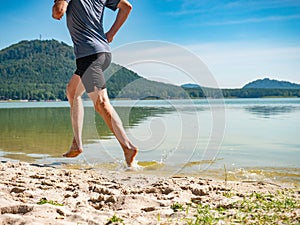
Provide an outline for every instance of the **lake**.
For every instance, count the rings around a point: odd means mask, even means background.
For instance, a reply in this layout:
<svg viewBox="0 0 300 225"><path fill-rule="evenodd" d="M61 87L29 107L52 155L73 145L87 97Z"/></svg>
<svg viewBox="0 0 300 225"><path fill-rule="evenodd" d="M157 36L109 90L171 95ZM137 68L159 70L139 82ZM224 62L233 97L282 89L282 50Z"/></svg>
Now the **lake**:
<svg viewBox="0 0 300 225"><path fill-rule="evenodd" d="M169 176L174 175L191 175L224 180L225 176L230 180L272 181L287 182L299 185L300 181L300 99L236 99L214 100L210 99L186 100L116 100L111 102L119 114L128 135L140 150L137 159L144 168L139 172ZM60 157L68 148L72 140L72 131L69 114L68 102L0 102L0 161L23 161L54 166L60 166L89 167L106 170L123 171L123 154L116 140L100 116L96 115L90 101L86 101L83 133L84 147L84 154L74 159L67 159Z"/></svg>

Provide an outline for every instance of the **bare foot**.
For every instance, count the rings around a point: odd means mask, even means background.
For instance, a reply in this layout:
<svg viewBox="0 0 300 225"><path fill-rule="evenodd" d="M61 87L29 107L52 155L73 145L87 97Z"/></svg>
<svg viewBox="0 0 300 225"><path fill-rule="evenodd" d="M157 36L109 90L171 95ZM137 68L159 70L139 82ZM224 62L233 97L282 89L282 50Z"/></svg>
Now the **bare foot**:
<svg viewBox="0 0 300 225"><path fill-rule="evenodd" d="M81 154L83 150L81 149L74 149L71 147L68 152L64 153L63 156L68 158L72 158L76 157L80 154Z"/></svg>
<svg viewBox="0 0 300 225"><path fill-rule="evenodd" d="M123 146L123 149L126 162L128 167L131 167L135 164L133 164L136 156L138 152L138 151L137 147L128 148L128 147Z"/></svg>
<svg viewBox="0 0 300 225"><path fill-rule="evenodd" d="M82 153L83 150L79 148L76 142L75 138L73 138L72 145L69 150L69 151L63 154L63 157L73 158L78 156L78 155Z"/></svg>

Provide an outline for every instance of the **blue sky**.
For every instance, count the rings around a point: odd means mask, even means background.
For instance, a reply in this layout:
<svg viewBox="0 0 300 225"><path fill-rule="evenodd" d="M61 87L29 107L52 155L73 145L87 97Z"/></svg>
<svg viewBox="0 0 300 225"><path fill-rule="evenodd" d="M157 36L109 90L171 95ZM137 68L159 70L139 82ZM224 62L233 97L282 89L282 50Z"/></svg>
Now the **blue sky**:
<svg viewBox="0 0 300 225"><path fill-rule="evenodd" d="M131 43L152 40L162 41L176 44L198 56L211 72L219 86L228 88L241 87L248 82L260 78L266 77L300 83L300 0L239 0L233 1L221 0L131 0L133 10L128 20L115 39L111 49ZM44 39L56 39L72 45L65 23L65 18L61 21L55 21L51 17L52 0L18 0L16 1L2 1L0 11L0 25L1 29L0 42L0 50L22 40L39 39L40 35ZM174 84L180 84L190 82L184 75L180 75L180 72L150 65L132 66L133 70L150 79L159 77ZM116 13L106 10L105 25L108 29ZM136 54L133 50L130 54Z"/></svg>

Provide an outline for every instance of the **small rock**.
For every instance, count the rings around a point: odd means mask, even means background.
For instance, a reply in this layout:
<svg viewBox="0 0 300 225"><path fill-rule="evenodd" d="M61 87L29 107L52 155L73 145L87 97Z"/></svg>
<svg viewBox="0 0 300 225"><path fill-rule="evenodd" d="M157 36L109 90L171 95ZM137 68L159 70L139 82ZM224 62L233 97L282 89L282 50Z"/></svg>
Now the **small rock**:
<svg viewBox="0 0 300 225"><path fill-rule="evenodd" d="M145 193L149 194L152 193L157 193L157 189L152 187L151 188L147 188L145 191Z"/></svg>
<svg viewBox="0 0 300 225"><path fill-rule="evenodd" d="M167 188L162 188L161 191L161 193L167 195L172 192L174 191L174 189L170 187L165 187Z"/></svg>
<svg viewBox="0 0 300 225"><path fill-rule="evenodd" d="M113 196L111 196L107 199L106 199L105 203L116 203L117 202L117 198L116 197L112 195Z"/></svg>
<svg viewBox="0 0 300 225"><path fill-rule="evenodd" d="M191 198L191 201L194 203L198 204L202 202L202 198L200 197L195 197Z"/></svg>
<svg viewBox="0 0 300 225"><path fill-rule="evenodd" d="M73 198L77 198L79 195L78 191L77 193L76 191L72 196Z"/></svg>
<svg viewBox="0 0 300 225"><path fill-rule="evenodd" d="M68 198L72 196L69 194L66 194L64 197L64 198Z"/></svg>
<svg viewBox="0 0 300 225"><path fill-rule="evenodd" d="M15 187L9 192L12 193L22 193L26 190L23 188Z"/></svg>
<svg viewBox="0 0 300 225"><path fill-rule="evenodd" d="M71 172L69 171L65 171L64 175L67 176L71 176Z"/></svg>
<svg viewBox="0 0 300 225"><path fill-rule="evenodd" d="M146 212L150 212L155 211L155 207L145 207L147 208L142 208L141 210Z"/></svg>
<svg viewBox="0 0 300 225"><path fill-rule="evenodd" d="M183 190L188 190L190 188L188 186L184 185L185 186L181 186L179 187Z"/></svg>
<svg viewBox="0 0 300 225"><path fill-rule="evenodd" d="M105 201L105 196L101 194L95 197L92 197L88 200L94 203Z"/></svg>
<svg viewBox="0 0 300 225"><path fill-rule="evenodd" d="M58 208L56 211L60 216L65 216L65 214L62 210Z"/></svg>
<svg viewBox="0 0 300 225"><path fill-rule="evenodd" d="M107 188L103 187L95 186L92 188L92 191L100 194L108 195L112 195L111 191Z"/></svg>
<svg viewBox="0 0 300 225"><path fill-rule="evenodd" d="M193 194L199 196L209 195L208 194L208 188L201 187L197 186L191 186L190 189L192 193Z"/></svg>

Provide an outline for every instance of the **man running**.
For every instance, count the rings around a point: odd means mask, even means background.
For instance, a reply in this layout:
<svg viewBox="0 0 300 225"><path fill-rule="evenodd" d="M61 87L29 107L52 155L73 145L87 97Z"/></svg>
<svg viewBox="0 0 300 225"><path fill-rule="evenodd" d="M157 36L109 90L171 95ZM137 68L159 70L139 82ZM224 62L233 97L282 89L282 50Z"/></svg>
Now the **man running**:
<svg viewBox="0 0 300 225"><path fill-rule="evenodd" d="M130 141L125 132L121 121L118 115L110 103L107 92L104 76L104 70L111 64L111 51L109 45L120 28L126 20L132 8L131 4L126 0L55 0L52 10L52 18L60 20L66 12L67 18L67 25L73 42L77 68L74 75L71 78L67 86L66 92L70 107L70 113L74 136L72 145L69 150L62 156L67 157L77 157L83 150L82 137L82 133L84 110L81 97L85 90L93 102L95 110L100 114L117 139L123 149L126 162L129 167L133 166L134 159L139 149ZM105 33L103 26L103 14L106 7L114 11L118 9L118 12L114 22L110 29Z"/></svg>

